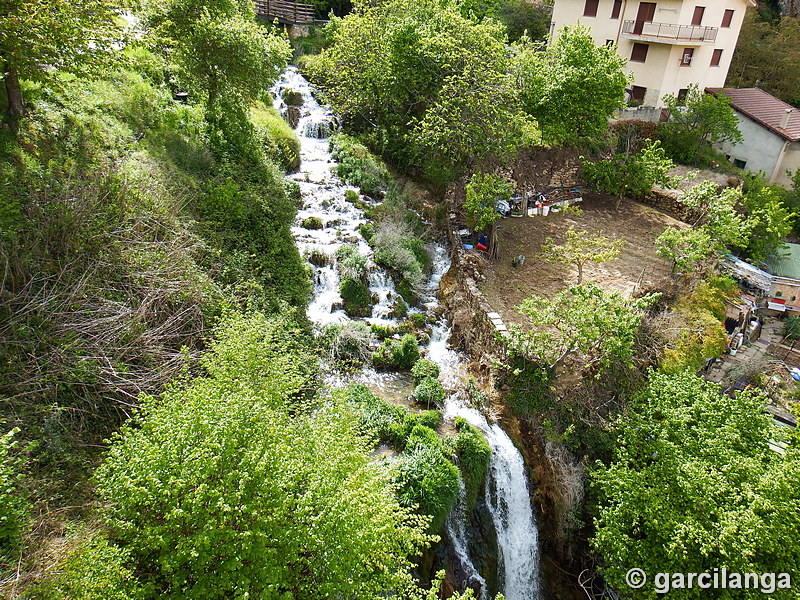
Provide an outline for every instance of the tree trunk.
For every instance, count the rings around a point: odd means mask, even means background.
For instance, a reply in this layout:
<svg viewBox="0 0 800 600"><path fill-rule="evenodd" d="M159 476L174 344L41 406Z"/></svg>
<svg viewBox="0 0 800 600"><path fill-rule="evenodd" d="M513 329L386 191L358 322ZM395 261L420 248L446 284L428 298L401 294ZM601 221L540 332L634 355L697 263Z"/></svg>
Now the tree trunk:
<svg viewBox="0 0 800 600"><path fill-rule="evenodd" d="M622 195L618 195L616 199L615 206L615 211L618 211L622 201Z"/></svg>
<svg viewBox="0 0 800 600"><path fill-rule="evenodd" d="M12 68L8 68L4 80L6 89L8 105L7 108L7 115L10 121L15 121L25 116L27 112L24 102L16 69Z"/></svg>
<svg viewBox="0 0 800 600"><path fill-rule="evenodd" d="M579 263L577 264L578 270L578 279L577 283L579 286L582 282L583 276L583 263Z"/></svg>
<svg viewBox="0 0 800 600"><path fill-rule="evenodd" d="M499 257L499 253L496 230L497 232L496 223L491 223L488 239L488 245L487 252L491 259L495 259Z"/></svg>

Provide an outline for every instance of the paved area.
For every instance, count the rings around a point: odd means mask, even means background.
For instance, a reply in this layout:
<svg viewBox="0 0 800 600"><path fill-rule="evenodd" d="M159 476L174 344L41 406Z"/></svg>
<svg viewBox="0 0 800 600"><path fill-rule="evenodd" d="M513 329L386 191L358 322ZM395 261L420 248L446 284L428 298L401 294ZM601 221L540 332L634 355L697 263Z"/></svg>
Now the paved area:
<svg viewBox="0 0 800 600"><path fill-rule="evenodd" d="M746 344L734 355L727 354L722 357L706 375L707 380L717 383L731 383L747 371L747 367L763 359L768 360L775 360L779 358L768 354L767 349L770 345L779 343L782 339L783 323L775 319L767 318L764 322L760 337L752 343Z"/></svg>

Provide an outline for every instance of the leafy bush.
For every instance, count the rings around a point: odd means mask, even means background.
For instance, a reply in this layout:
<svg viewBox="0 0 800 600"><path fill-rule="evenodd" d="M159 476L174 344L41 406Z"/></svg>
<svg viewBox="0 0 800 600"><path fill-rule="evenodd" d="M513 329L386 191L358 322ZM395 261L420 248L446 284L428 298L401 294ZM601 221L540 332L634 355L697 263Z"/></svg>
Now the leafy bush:
<svg viewBox="0 0 800 600"><path fill-rule="evenodd" d="M544 40L549 30L550 15L542 6L523 0L504 0L496 10L496 18L504 24L510 41L516 41L525 35L535 41Z"/></svg>
<svg viewBox="0 0 800 600"><path fill-rule="evenodd" d="M401 340L387 339L373 355L373 362L376 367L391 369L410 369L419 358L419 349L417 339L413 334L405 334Z"/></svg>
<svg viewBox="0 0 800 600"><path fill-rule="evenodd" d="M393 315L397 318L401 318L405 317L408 313L408 305L404 300L402 296L398 296L395 300L392 307L392 311Z"/></svg>
<svg viewBox="0 0 800 600"><path fill-rule="evenodd" d="M436 532L441 529L457 498L460 486L459 469L443 455L440 449L426 444L423 440L431 440L430 435L417 435L414 450L404 455L399 462L396 480L400 500L403 505L409 507L418 507L421 512L432 517L430 532Z"/></svg>
<svg viewBox="0 0 800 600"><path fill-rule="evenodd" d="M308 358L286 343L285 328L256 319L243 321L237 329L224 330L205 363L209 376L169 388L160 400L147 400L142 417L121 429L96 477L105 517L115 539L127 549L145 583L169 598L300 597L311 600L337 597L378 598L411 582L409 557L429 541L421 532L427 522L415 518L392 495L388 474L374 466L352 416L335 405L317 407L315 411L286 410L303 376L298 371ZM244 341L262 338L266 326L268 342L251 351Z"/></svg>
<svg viewBox="0 0 800 600"><path fill-rule="evenodd" d="M423 379L428 378L438 379L441 370L437 364L427 359L419 359L413 366L411 371L416 383L420 383Z"/></svg>
<svg viewBox="0 0 800 600"><path fill-rule="evenodd" d="M373 333L376 337L382 340L391 337L397 333L397 329L392 325L384 325L372 323L370 326Z"/></svg>
<svg viewBox="0 0 800 600"><path fill-rule="evenodd" d="M455 423L458 433L453 443L453 448L458 457L458 465L461 471L469 503L474 503L483 484L491 456L491 449L488 443L480 431L460 417L456 417Z"/></svg>
<svg viewBox="0 0 800 600"><path fill-rule="evenodd" d="M350 244L345 244L336 251L337 266L342 278L362 279L366 276L367 270L367 258L359 252L357 246Z"/></svg>
<svg viewBox="0 0 800 600"><path fill-rule="evenodd" d="M424 271L431 261L421 239L415 236L407 226L401 222L384 222L380 226L372 240L372 244L375 249L375 262L397 273L405 286L398 285L398 290L407 302L411 302L419 294L424 283Z"/></svg>
<svg viewBox="0 0 800 600"><path fill-rule="evenodd" d="M349 277L345 277L341 282L339 291L344 303L344 309L348 315L364 317L369 315L371 311L371 297L369 289L361 280Z"/></svg>
<svg viewBox="0 0 800 600"><path fill-rule="evenodd" d="M66 598L73 600L144 600L148 595L131 568L130 551L112 544L102 533L96 531L79 536L76 546L59 567L58 574L43 581L36 589L36 597L42 600L62 600Z"/></svg>
<svg viewBox="0 0 800 600"><path fill-rule="evenodd" d="M427 406L436 405L440 405L444 399L446 395L441 385L437 379L433 377L423 377L418 383L414 392L414 397L417 402Z"/></svg>
<svg viewBox="0 0 800 600"><path fill-rule="evenodd" d="M345 134L337 134L329 138L329 145L332 158L337 161L336 174L349 185L357 186L363 194L377 197L387 185L390 179L389 173L381 161L369 152L367 148L354 138Z"/></svg>
<svg viewBox="0 0 800 600"><path fill-rule="evenodd" d="M794 340L800 339L800 317L793 315L789 315L786 319L784 323L783 334L786 338Z"/></svg>
<svg viewBox="0 0 800 600"><path fill-rule="evenodd" d="M401 422L397 422L390 426L389 434L389 441L398 449L405 449L412 431L417 426L425 427L434 430L441 424L442 418L442 413L437 410L427 410L420 413L407 413Z"/></svg>
<svg viewBox="0 0 800 600"><path fill-rule="evenodd" d="M353 384L347 390L347 401L353 406L360 421L362 432L371 437L376 437L382 441L398 441L398 432L403 432L402 424L407 415L407 411L401 407L390 403L373 394L366 386L359 384ZM403 446L406 440L402 438Z"/></svg>
<svg viewBox="0 0 800 600"><path fill-rule="evenodd" d="M21 483L22 474L21 469L22 461L14 455L12 451L15 446L13 438L20 429L15 428L0 437L0 556L7 555L18 547L21 536L25 528L29 506L23 494Z"/></svg>

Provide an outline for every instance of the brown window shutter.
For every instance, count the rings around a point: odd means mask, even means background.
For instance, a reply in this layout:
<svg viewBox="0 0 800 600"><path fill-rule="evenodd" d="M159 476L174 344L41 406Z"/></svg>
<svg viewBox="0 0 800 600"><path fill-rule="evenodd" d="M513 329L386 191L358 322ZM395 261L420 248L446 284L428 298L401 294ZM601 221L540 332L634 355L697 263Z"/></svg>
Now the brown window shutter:
<svg viewBox="0 0 800 600"><path fill-rule="evenodd" d="M611 17L613 19L617 19L620 17L622 5L622 0L614 0Z"/></svg>
<svg viewBox="0 0 800 600"><path fill-rule="evenodd" d="M596 17L598 10L599 0L585 0L585 6L583 16Z"/></svg>
<svg viewBox="0 0 800 600"><path fill-rule="evenodd" d="M694 48L684 48L682 53L680 65L683 66L691 66L694 50Z"/></svg>
<svg viewBox="0 0 800 600"><path fill-rule="evenodd" d="M714 49L713 52L711 61L710 66L715 67L720 65L723 49Z"/></svg>
<svg viewBox="0 0 800 600"><path fill-rule="evenodd" d="M731 25L733 17L735 11L731 9L726 9L723 17L721 27L725 28L729 28Z"/></svg>
<svg viewBox="0 0 800 600"><path fill-rule="evenodd" d="M649 47L648 44L638 43L634 43L633 46L630 59L633 62L645 62L648 52Z"/></svg>
<svg viewBox="0 0 800 600"><path fill-rule="evenodd" d="M696 6L693 15L691 23L694 26L700 26L703 18L705 7L701 6Z"/></svg>

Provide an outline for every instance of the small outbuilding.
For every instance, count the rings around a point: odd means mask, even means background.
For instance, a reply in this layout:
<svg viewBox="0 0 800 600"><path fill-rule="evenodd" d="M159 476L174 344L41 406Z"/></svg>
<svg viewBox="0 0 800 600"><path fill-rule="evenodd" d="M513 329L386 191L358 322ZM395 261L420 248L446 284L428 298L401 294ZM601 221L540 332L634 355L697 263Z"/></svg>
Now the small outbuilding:
<svg viewBox="0 0 800 600"><path fill-rule="evenodd" d="M733 145L727 141L718 147L736 166L752 172L762 171L769 182L791 187L792 183L787 171L793 173L800 169L800 110L758 88L705 88L706 93L723 94L729 98L739 121L739 127L744 139L741 143Z"/></svg>

